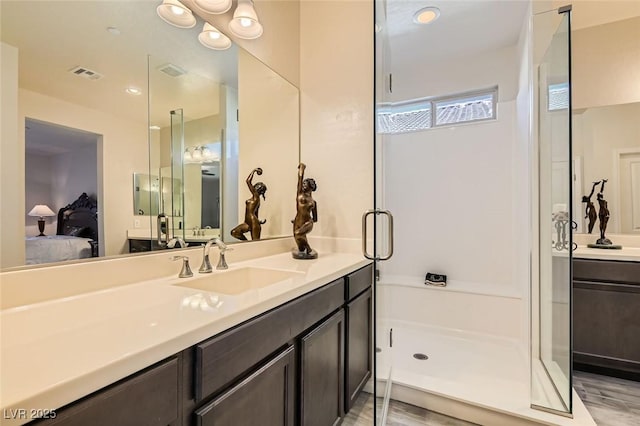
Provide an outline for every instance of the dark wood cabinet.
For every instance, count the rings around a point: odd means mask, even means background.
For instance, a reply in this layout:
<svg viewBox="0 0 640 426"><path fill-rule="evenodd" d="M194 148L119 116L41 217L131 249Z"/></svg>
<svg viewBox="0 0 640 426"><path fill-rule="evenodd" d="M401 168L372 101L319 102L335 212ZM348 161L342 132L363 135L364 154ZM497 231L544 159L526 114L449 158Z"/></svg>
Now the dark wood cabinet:
<svg viewBox="0 0 640 426"><path fill-rule="evenodd" d="M166 360L56 411L56 418L40 421L47 425L74 426L94 425L145 426L270 425L332 426L340 423L371 374L371 349L372 269L370 265L323 286L186 349Z"/></svg>
<svg viewBox="0 0 640 426"><path fill-rule="evenodd" d="M578 259L574 259L573 310L574 340L573 345L574 367L579 370L592 371L640 381L640 303L640 263Z"/></svg>
<svg viewBox="0 0 640 426"><path fill-rule="evenodd" d="M61 426L111 426L115 425L124 426L167 426L178 419L178 383L179 359L174 357L153 367L129 377L68 406L55 411L56 417L52 419L43 420L42 424Z"/></svg>
<svg viewBox="0 0 640 426"><path fill-rule="evenodd" d="M202 407L195 411L196 426L227 426L250 425L293 426L295 413L295 350L293 346L289 346L252 374Z"/></svg>
<svg viewBox="0 0 640 426"><path fill-rule="evenodd" d="M300 410L301 424L305 426L331 426L340 423L344 414L344 347L345 343L344 334L344 311L340 310L318 326L314 328L300 339L300 387L301 391Z"/></svg>
<svg viewBox="0 0 640 426"><path fill-rule="evenodd" d="M353 299L346 305L346 337L345 366L346 370L345 377L345 410L349 411L372 373L372 291L369 286L369 289Z"/></svg>

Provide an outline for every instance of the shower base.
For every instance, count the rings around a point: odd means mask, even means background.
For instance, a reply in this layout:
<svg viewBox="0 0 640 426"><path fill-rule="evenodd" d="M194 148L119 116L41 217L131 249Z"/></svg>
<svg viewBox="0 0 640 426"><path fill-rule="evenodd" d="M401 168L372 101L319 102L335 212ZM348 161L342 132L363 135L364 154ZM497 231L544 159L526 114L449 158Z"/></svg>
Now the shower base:
<svg viewBox="0 0 640 426"><path fill-rule="evenodd" d="M541 424L552 425L595 426L594 422L576 393L573 394L574 406L574 415L572 419L530 408L530 373L524 349L514 340L483 334L394 320L378 320L377 328L387 334L389 329L393 329L393 347L378 344L381 350L377 355L378 389L382 391L384 387L380 380L392 376L391 398L478 424L497 426L512 426ZM379 342L388 340L379 338Z"/></svg>

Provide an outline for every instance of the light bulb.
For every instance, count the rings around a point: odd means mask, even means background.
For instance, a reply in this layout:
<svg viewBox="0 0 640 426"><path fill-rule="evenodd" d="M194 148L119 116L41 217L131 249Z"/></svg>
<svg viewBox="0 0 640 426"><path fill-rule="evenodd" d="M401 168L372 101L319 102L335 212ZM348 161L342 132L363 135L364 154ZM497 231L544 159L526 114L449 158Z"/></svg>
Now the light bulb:
<svg viewBox="0 0 640 426"><path fill-rule="evenodd" d="M179 16L183 15L185 13L184 9L174 5L173 4L170 8L171 12L176 15Z"/></svg>
<svg viewBox="0 0 640 426"><path fill-rule="evenodd" d="M250 19L248 18L241 18L240 20L240 24L241 26L246 28L251 26L253 23L254 22Z"/></svg>
<svg viewBox="0 0 640 426"><path fill-rule="evenodd" d="M209 31L208 34L209 38L213 39L215 40L220 38L221 36L219 32L211 31Z"/></svg>

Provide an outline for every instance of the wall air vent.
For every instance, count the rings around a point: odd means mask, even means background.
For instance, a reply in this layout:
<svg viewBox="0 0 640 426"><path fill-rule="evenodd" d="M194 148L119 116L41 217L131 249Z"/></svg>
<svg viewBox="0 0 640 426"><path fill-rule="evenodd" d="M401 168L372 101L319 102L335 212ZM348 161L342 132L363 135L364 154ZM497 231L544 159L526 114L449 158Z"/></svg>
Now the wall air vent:
<svg viewBox="0 0 640 426"><path fill-rule="evenodd" d="M85 67L84 67L79 66L72 68L69 72L78 76L91 80L98 80L104 77L104 75L92 70Z"/></svg>
<svg viewBox="0 0 640 426"><path fill-rule="evenodd" d="M158 67L158 70L172 77L178 77L187 73L185 70L173 64L169 63L168 63Z"/></svg>

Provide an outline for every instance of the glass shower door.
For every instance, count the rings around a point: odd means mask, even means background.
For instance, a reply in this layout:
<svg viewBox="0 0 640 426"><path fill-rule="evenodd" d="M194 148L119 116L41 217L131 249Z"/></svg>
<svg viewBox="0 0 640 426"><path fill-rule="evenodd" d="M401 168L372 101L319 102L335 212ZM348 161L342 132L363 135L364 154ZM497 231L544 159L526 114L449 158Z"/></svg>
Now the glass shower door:
<svg viewBox="0 0 640 426"><path fill-rule="evenodd" d="M374 119L376 123L375 129L374 162L374 209L368 212L369 220L374 230L372 239L368 242L375 262L376 278L374 284L374 306L373 315L375 352L374 357L374 416L376 425L385 425L392 384L392 331L381 314L384 310L385 298L382 294L382 289L379 285L379 274L381 267L380 263L390 258L393 254L393 216L384 206L383 143L384 135L377 130L377 106L388 101L391 89L389 73L387 69L390 63L388 56L389 52L389 44L386 21L386 0L376 0L374 17L375 23L375 104Z"/></svg>
<svg viewBox="0 0 640 426"><path fill-rule="evenodd" d="M572 8L568 7L535 15L533 19L534 52L540 52L539 58L534 58L538 72L536 98L537 104L534 132L537 132L538 154L538 258L538 279L534 283L538 282L537 301L538 309L532 308L532 407L570 416L572 411L572 329L571 325L572 245L572 199L571 122L570 14Z"/></svg>

